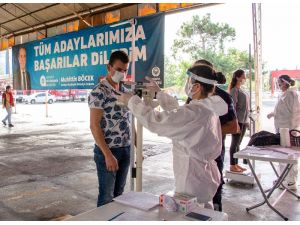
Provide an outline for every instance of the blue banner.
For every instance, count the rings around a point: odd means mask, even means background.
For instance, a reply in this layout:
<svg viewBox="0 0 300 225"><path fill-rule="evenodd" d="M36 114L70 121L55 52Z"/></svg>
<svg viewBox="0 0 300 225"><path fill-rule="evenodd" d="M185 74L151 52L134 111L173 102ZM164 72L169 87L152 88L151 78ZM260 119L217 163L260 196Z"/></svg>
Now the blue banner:
<svg viewBox="0 0 300 225"><path fill-rule="evenodd" d="M122 21L114 24L99 26L60 35L19 45L13 47L13 77L15 90L31 90L76 89L91 89L99 82L99 78L107 75L107 65L111 52L118 50L122 50L127 52L131 60L132 48L132 28L130 23L122 23ZM136 81L142 81L145 76L153 77L163 88L164 60L164 14L157 14L150 16L136 18L135 33L135 75ZM129 67L129 77L131 70Z"/></svg>

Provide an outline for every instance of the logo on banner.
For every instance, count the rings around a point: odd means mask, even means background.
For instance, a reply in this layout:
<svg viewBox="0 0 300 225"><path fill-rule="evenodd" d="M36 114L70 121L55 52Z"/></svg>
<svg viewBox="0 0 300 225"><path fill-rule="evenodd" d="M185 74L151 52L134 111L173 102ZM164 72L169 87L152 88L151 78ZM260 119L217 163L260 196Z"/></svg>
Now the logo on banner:
<svg viewBox="0 0 300 225"><path fill-rule="evenodd" d="M40 78L40 85L43 87L47 86L46 85L46 78L43 74Z"/></svg>
<svg viewBox="0 0 300 225"><path fill-rule="evenodd" d="M156 67L152 68L152 74L154 77L158 77L160 75L160 71L159 67L155 66Z"/></svg>

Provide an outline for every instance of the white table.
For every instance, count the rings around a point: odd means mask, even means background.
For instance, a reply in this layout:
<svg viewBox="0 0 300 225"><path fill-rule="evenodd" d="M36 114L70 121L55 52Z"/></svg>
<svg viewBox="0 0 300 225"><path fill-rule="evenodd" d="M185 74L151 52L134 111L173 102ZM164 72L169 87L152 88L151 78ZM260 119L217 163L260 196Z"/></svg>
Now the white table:
<svg viewBox="0 0 300 225"><path fill-rule="evenodd" d="M128 216L127 220L146 221L185 221L189 220L184 217L184 213L178 212L168 212L163 206L158 206L149 211L145 211L128 206L116 202L112 202L102 206L94 209L84 213L80 214L69 219L71 221L106 221L110 220L114 217L121 213L125 212ZM198 208L196 212L211 217L215 221L227 221L229 216L225 213L203 208Z"/></svg>
<svg viewBox="0 0 300 225"><path fill-rule="evenodd" d="M252 173L255 179L264 199L262 202L247 208L246 207L247 212L253 209L261 206L266 203L270 208L285 220L289 219L283 215L274 207L279 201L282 196L287 192L300 199L300 197L294 192L286 188L286 186L282 183L289 172L294 165L298 163L298 159L300 158L300 147L294 147L293 149L289 148L284 148L280 146L274 146L254 147L249 146L244 149L234 154L234 158L239 158L246 159ZM274 183L272 187L267 190L263 189L250 160L254 160L263 161L269 162L277 177L277 181ZM269 203L269 199L273 193L279 186L282 186L284 190L280 196L275 200L273 204ZM285 168L280 174L276 169L273 163L275 162L287 164Z"/></svg>

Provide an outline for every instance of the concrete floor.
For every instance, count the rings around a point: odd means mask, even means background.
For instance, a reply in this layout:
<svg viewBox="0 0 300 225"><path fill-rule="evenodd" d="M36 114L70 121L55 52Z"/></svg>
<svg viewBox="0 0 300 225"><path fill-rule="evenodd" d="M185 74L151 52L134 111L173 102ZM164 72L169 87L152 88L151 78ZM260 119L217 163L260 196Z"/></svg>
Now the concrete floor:
<svg viewBox="0 0 300 225"><path fill-rule="evenodd" d="M11 129L0 127L0 220L48 220L66 215L76 215L91 209L95 208L97 196L97 179L93 157L93 140L89 130L88 117L88 109L86 103L57 103L49 106L49 117L45 119L45 105L25 105L21 104L17 106L17 114L13 115L15 128ZM172 157L170 141L145 131L144 135L145 143L145 156L143 172L143 190L150 193L159 194L173 189ZM280 220L282 219L265 205L248 213L244 211L246 207L261 201L262 197L257 186L246 185L230 181L224 185L223 204L223 209L229 216L230 220ZM285 194L282 200L276 207L291 220L300 220L300 201L289 194ZM257 171L261 171L264 186L270 185L275 178L271 168L268 163L257 163ZM226 169L229 161L228 150L226 156ZM276 190L276 197L280 194L281 190ZM225 146L229 146L230 138L228 139ZM125 191L129 190L128 184ZM298 185L298 195L300 189Z"/></svg>

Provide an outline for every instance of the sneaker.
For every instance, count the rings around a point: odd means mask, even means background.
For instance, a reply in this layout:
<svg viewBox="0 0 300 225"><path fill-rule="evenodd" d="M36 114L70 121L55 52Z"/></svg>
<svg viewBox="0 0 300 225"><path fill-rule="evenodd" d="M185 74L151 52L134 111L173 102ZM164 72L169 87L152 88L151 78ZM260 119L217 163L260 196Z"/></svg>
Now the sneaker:
<svg viewBox="0 0 300 225"><path fill-rule="evenodd" d="M297 186L295 182L288 182L284 181L283 184L287 189L292 190L297 190ZM284 189L282 185L281 186L280 184L279 189ZM276 179L274 182L273 180L273 184L274 186L277 181Z"/></svg>
<svg viewBox="0 0 300 225"><path fill-rule="evenodd" d="M297 187L296 182L285 182L284 180L283 185L285 185L286 188L290 190L297 190ZM282 189L283 189L282 185L281 184L279 188Z"/></svg>
<svg viewBox="0 0 300 225"><path fill-rule="evenodd" d="M6 126L6 122L2 121L3 125Z"/></svg>
<svg viewBox="0 0 300 225"><path fill-rule="evenodd" d="M14 127L14 125L13 124L9 124L9 127Z"/></svg>

